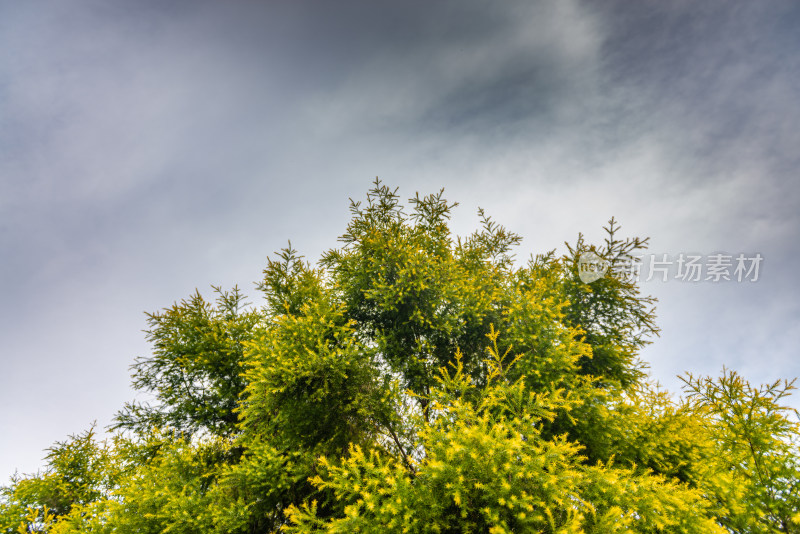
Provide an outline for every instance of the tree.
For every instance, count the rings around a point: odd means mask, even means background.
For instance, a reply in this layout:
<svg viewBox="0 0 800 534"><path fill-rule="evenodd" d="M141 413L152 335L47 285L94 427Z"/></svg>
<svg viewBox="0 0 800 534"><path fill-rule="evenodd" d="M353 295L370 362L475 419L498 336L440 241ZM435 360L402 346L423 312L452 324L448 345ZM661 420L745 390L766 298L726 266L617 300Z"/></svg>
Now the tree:
<svg viewBox="0 0 800 534"><path fill-rule="evenodd" d="M230 435L236 431L237 416L235 412L239 396L245 386L242 378L244 345L251 337L261 318L259 313L245 309L245 296L236 288L229 292L214 286L217 295L216 306L203 299L199 292L161 312L148 314L147 338L153 345L153 356L138 358L133 366L133 387L155 395L156 405L133 403L127 404L117 416L116 428L145 432L153 428L168 428L189 434L202 431L215 435Z"/></svg>
<svg viewBox="0 0 800 534"><path fill-rule="evenodd" d="M800 532L800 425L797 411L781 405L782 400L794 389L793 381L779 381L755 388L734 371L726 371L718 378L686 376L684 380L690 405L713 447L708 462L698 478L698 485L708 490L714 497L721 523L731 532L742 533L783 532Z"/></svg>
<svg viewBox="0 0 800 534"><path fill-rule="evenodd" d="M726 532L705 513L709 506L700 492L660 476L610 464L587 465L580 455L580 445L563 437L543 440L540 423L580 402L564 391L533 392L522 379L512 381L496 346L497 334L491 333L485 385L479 385L465 374L460 354L450 369L442 369L429 398L430 418L415 417L418 438L417 449L425 452L407 466L394 459L353 445L348 458L340 462L320 458L321 474L312 479L319 488L333 491L336 499L346 505L339 514L322 516L315 501L287 510L294 524L285 531L298 534L320 531L335 532L488 532L496 534L519 532L655 532L672 531L705 533Z"/></svg>
<svg viewBox="0 0 800 534"><path fill-rule="evenodd" d="M111 460L111 452L106 444L96 442L94 428L83 433L71 436L66 441L56 443L47 450L45 469L39 473L25 477L14 477L11 484L0 489L0 532L28 532L31 525L34 530L43 530L81 506L107 497L115 482L117 473Z"/></svg>
<svg viewBox="0 0 800 534"><path fill-rule="evenodd" d="M596 248L580 238L560 257L553 251L517 264L512 253L521 238L479 211L480 229L463 238L452 235L448 223L454 206L439 193L411 198L407 208L395 191L377 181L363 204L350 200L351 220L339 243L312 266L290 246L269 260L257 288L264 296L262 307L247 306L241 292L216 289L216 303L197 294L147 318L153 353L134 363L133 386L154 396L154 404L129 404L119 413L113 443L101 446L90 437L78 439L84 460L71 464L62 446L45 474L16 480L1 491L0 516L5 532L40 529L55 533L98 532L642 532L797 532L798 426L778 404L791 385L754 388L733 374L718 382L688 378L687 398L679 401L647 380L638 351L657 334L652 298L641 295L635 282L615 267L595 282L585 283L577 276L580 255L592 251L616 267L630 260L648 240L619 238L616 220L609 221L606 244Z"/></svg>

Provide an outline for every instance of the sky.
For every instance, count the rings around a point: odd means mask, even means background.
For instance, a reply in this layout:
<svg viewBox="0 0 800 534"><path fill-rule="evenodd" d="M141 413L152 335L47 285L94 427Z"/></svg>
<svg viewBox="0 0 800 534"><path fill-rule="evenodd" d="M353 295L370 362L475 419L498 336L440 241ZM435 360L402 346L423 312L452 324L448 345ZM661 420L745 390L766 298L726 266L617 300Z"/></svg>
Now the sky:
<svg viewBox="0 0 800 534"><path fill-rule="evenodd" d="M313 263L345 232L350 198L362 200L376 176L405 198L445 189L446 199L459 202L451 227L462 236L478 226L478 207L524 238L516 253L520 261L575 241L579 232L598 244L611 215L622 223L622 236L650 236L650 252L672 263L667 282L642 275L642 290L657 297L661 336L642 352L652 378L678 395L683 373L717 376L725 366L757 384L800 376L800 285L796 268L800 260L800 3L789 1L477 1L156 1L0 2L0 479L41 469L46 447L96 425L101 432L124 403L143 396L130 388L130 366L136 357L149 355L145 316L199 291L211 298L211 285L238 286L260 305L255 287L269 256L290 242ZM698 256L761 257L757 279L685 281L675 277L679 255ZM788 403L800 408L797 394Z"/></svg>

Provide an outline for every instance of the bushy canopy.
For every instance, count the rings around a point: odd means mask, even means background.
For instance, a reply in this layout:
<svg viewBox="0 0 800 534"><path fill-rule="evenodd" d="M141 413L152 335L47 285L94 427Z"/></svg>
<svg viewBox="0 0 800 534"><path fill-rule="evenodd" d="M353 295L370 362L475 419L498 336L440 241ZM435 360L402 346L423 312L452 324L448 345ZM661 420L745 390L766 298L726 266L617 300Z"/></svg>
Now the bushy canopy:
<svg viewBox="0 0 800 534"><path fill-rule="evenodd" d="M646 239L618 239L618 225L611 219L605 244L593 248L580 237L561 257L550 251L519 264L512 255L521 238L479 211L480 229L465 238L452 235L448 225L453 207L440 192L401 203L398 193L377 181L363 203L351 201L351 220L336 247L313 266L290 247L269 259L258 289L264 296L261 305L247 305L241 291L216 289L216 303L198 294L148 317L152 353L133 364L133 386L153 396L152 404L129 404L119 412L113 439L98 443L91 430L51 447L45 471L14 479L0 490L0 532L243 533L282 532L554 533L603 532L797 532L800 527L798 425L796 413L779 405L792 383L754 387L729 370L719 379L686 376L686 396L680 400L650 383L637 356L656 333L652 298L641 295L635 282L616 269L591 284L579 280L578 257L590 249L616 266L646 246Z"/></svg>

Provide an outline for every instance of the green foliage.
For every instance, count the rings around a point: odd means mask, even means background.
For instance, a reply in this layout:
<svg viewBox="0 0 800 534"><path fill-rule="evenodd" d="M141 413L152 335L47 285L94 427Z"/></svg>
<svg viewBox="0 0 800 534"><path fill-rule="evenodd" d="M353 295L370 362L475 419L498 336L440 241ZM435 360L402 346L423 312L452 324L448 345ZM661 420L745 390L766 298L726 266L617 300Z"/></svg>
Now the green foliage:
<svg viewBox="0 0 800 534"><path fill-rule="evenodd" d="M587 395L585 402L570 412L574 422L570 434L584 446L584 454L594 461L613 462L618 465L634 466L641 470L647 470L684 482L692 482L694 468L704 462L711 453L710 444L697 438L701 433L701 421L684 406L677 404L669 393L651 384L642 383L625 391L595 391L593 399Z"/></svg>
<svg viewBox="0 0 800 534"><path fill-rule="evenodd" d="M73 509L105 497L113 486L117 477L109 448L104 444L97 443L94 439L94 428L83 433L72 436L64 442L58 442L49 448L46 458L47 465L43 472L27 477L15 477L10 485L0 489L1 502L0 507L0 532L27 532L30 524L45 530L54 522L70 513Z"/></svg>
<svg viewBox="0 0 800 534"><path fill-rule="evenodd" d="M157 405L130 403L117 416L117 428L147 432L151 429L167 427L190 434L199 431L205 431L215 435L229 435L236 430L237 417L234 411L244 383L241 375L245 342L250 339L260 317L255 311L243 309L245 297L236 288L228 292L215 287L218 297L215 306L205 301L199 292L160 313L147 314L150 329L145 332L154 349L152 357L138 358L133 367L133 387L154 394Z"/></svg>
<svg viewBox="0 0 800 534"><path fill-rule="evenodd" d="M565 314L566 323L581 329L584 341L592 347L592 356L581 359L582 372L608 380L613 380L626 388L644 377L636 358L638 351L650 342L651 337L660 331L655 324L654 298L641 295L634 277L629 276L630 271L636 268L637 262L636 254L646 249L648 239L632 238L618 239L619 226L613 217L604 228L607 234L604 245L597 247L586 244L581 234L574 246L567 245L569 253L561 259L560 288L563 300L567 303ZM590 250L609 262L611 275L605 276L589 284L583 282L576 276L580 255Z"/></svg>
<svg viewBox="0 0 800 534"><path fill-rule="evenodd" d="M406 208L395 191L376 181L364 204L351 201L352 218L338 248L328 251L314 267L290 246L268 261L258 288L264 298L262 308L247 306L241 292L218 289L215 303L197 294L149 317L147 335L154 352L133 364L133 386L154 398L153 404L128 404L119 414L111 444L96 442L92 430L51 447L46 470L0 487L0 531L69 533L460 532L643 532L798 532L800 478L797 418L779 404L792 388L791 382L755 388L732 372L717 380L687 377L687 399L678 400L646 380L638 352L657 334L652 303L620 269L648 244L646 239L619 239L617 222L610 220L604 246L587 245L581 235L561 258L551 251L518 265L511 254L521 238L479 211L480 229L465 238L451 235L448 223L454 205L438 194L413 197ZM613 265L606 276L587 285L578 277L578 258L591 250Z"/></svg>
<svg viewBox="0 0 800 534"><path fill-rule="evenodd" d="M800 428L797 411L778 404L794 389L793 382L779 381L755 388L735 372L727 371L717 379L689 376L684 379L690 402L713 448L713 452L698 484L713 493L719 507L720 520L730 531L738 533L800 532Z"/></svg>
<svg viewBox="0 0 800 534"><path fill-rule="evenodd" d="M363 346L355 337L352 323L345 318L342 307L334 302L318 287L318 298L300 307L298 315L286 314L274 317L273 322L254 337L247 360L245 401L242 407L242 427L252 437L268 435L273 442L291 450L298 447L313 449L319 447L344 452L348 444L370 433L370 418L373 414L376 394L380 397L377 372L373 360L375 351Z"/></svg>
<svg viewBox="0 0 800 534"><path fill-rule="evenodd" d="M566 391L554 391L543 394L529 390L521 379L511 383L495 349L487 360L488 384L480 388L466 376L459 357L451 373L443 369L431 397L431 424L417 417L419 448L426 452L410 468L374 452L366 454L357 445L341 465L321 458L322 474L312 479L320 488L333 490L338 500L346 503L342 514L321 518L316 502L289 509L293 524L286 532L478 532L506 533L519 532L640 532L673 531L707 533L724 531L705 515L705 504L700 493L665 479L606 464L587 466L580 455L580 446L561 437L551 440L542 439L539 422L577 404ZM473 390L475 402L464 402L464 391Z"/></svg>
<svg viewBox="0 0 800 534"><path fill-rule="evenodd" d="M243 507L259 518L254 526L275 528L284 521L281 511L291 504L318 493L307 479L314 474L316 455L344 455L351 443L373 443L382 425L390 424L389 389L381 379L375 365L375 351L360 343L354 333L352 321L345 319L343 307L335 302L316 273L291 262L298 261L287 252L288 269L281 270L283 276L304 280L293 296L293 303L274 307L285 312L272 317L272 321L252 339L247 357L246 386L241 411L242 443L246 444L247 451L241 463L227 471L223 482L236 503L225 511L226 520L237 517ZM269 300L279 305L279 288L295 283L290 280L269 279L276 274L268 269L265 289Z"/></svg>
<svg viewBox="0 0 800 534"><path fill-rule="evenodd" d="M502 320L502 311L498 306L511 265L507 251L521 239L484 217L483 229L463 241L454 241L447 224L453 204L448 204L441 193L412 199L413 211L406 215L396 192L376 182L375 188L368 194L366 207L351 201L352 220L341 240L345 247L327 252L320 263L329 273L337 297L345 306L347 317L353 321L360 337L377 347L382 358L392 371L402 378L404 385L417 393L426 393L433 381L435 369L451 360L457 348L463 352L465 369L473 376L480 377L484 337L491 324L498 325Z"/></svg>
<svg viewBox="0 0 800 534"><path fill-rule="evenodd" d="M213 531L212 490L215 486L216 475L221 465L225 465L231 458L231 444L223 438L208 438L195 444L171 434L155 433L135 440L117 439L115 460L123 467L124 476L119 477L118 483L105 499L101 499L76 507L53 528L52 532L61 534L84 532L111 533L191 533Z"/></svg>

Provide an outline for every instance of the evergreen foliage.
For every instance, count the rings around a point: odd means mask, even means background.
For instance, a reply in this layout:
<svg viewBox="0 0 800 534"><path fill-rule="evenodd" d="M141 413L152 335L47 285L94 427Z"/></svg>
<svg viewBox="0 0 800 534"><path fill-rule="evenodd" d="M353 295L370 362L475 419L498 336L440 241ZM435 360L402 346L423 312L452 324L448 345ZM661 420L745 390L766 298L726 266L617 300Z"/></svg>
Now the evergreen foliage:
<svg viewBox="0 0 800 534"><path fill-rule="evenodd" d="M590 249L616 266L647 246L647 240L618 238L619 226L611 219L604 245L592 248L582 237L560 257L549 251L519 266L511 254L521 238L479 211L480 229L464 238L451 235L448 224L453 207L440 193L413 197L405 207L396 192L376 180L364 203L350 201L351 220L339 242L313 267L290 246L269 260L258 289L264 296L262 307L246 305L243 293L215 288L216 300L210 303L199 294L147 317L153 352L132 365L134 387L153 396L152 404L129 404L118 414L113 438L98 443L92 430L51 447L43 472L13 479L0 489L0 532L104 533L429 532L451 533L800 532L800 462L797 413L780 404L794 387L787 381L756 388L729 370L719 378L686 376L685 398L677 400L648 381L638 352L657 334L652 298L640 294L637 284L616 269L589 285L577 277L578 256Z"/></svg>

